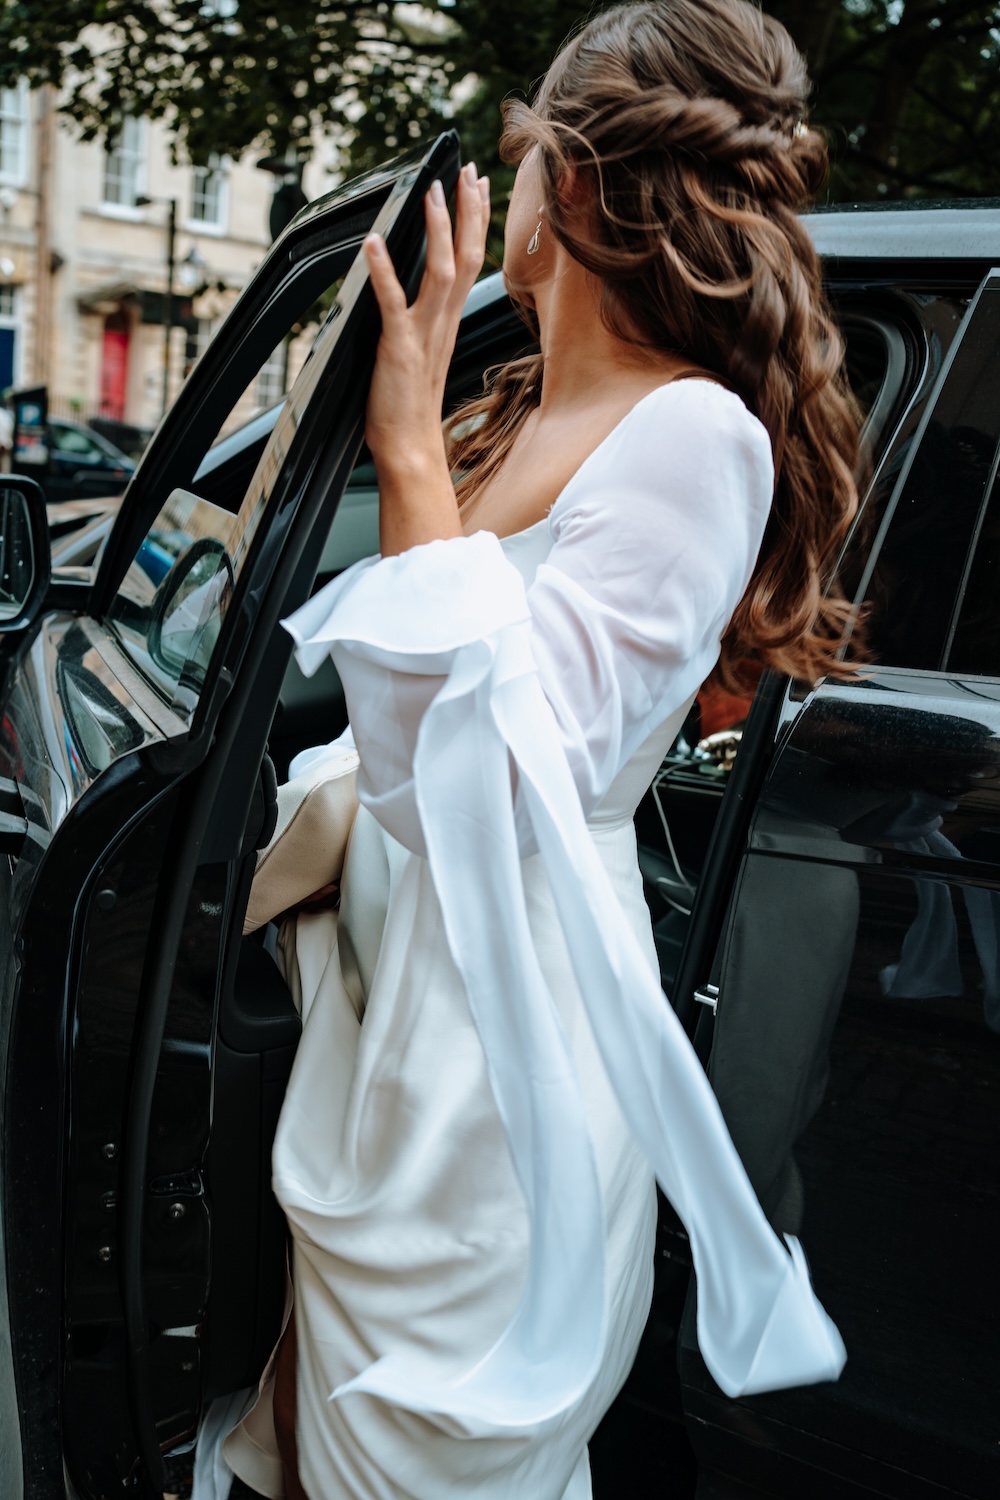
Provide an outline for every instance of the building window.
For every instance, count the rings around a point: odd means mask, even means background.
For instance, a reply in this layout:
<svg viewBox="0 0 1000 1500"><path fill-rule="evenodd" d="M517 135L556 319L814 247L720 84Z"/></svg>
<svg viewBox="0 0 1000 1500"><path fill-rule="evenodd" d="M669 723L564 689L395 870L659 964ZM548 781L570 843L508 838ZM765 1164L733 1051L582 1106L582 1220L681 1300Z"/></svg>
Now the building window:
<svg viewBox="0 0 1000 1500"><path fill-rule="evenodd" d="M21 184L27 181L29 117L29 94L26 82L22 80L15 87L0 89L0 181L13 184Z"/></svg>
<svg viewBox="0 0 1000 1500"><path fill-rule="evenodd" d="M255 400L258 409L267 409L281 401L285 394L285 383L287 363L286 347L284 341L279 344L259 371L256 380Z"/></svg>
<svg viewBox="0 0 1000 1500"><path fill-rule="evenodd" d="M220 159L213 154L208 166L194 168L190 217L191 221L205 227L220 229L224 228L226 213L226 194L227 182L225 169Z"/></svg>
<svg viewBox="0 0 1000 1500"><path fill-rule="evenodd" d="M103 201L107 205L132 209L136 208L136 199L143 193L145 160L145 123L142 119L126 118L114 146L106 152L105 163Z"/></svg>
<svg viewBox="0 0 1000 1500"><path fill-rule="evenodd" d="M218 318L211 319L199 318L194 325L186 325L184 368L185 377L199 360L211 341L222 320Z"/></svg>

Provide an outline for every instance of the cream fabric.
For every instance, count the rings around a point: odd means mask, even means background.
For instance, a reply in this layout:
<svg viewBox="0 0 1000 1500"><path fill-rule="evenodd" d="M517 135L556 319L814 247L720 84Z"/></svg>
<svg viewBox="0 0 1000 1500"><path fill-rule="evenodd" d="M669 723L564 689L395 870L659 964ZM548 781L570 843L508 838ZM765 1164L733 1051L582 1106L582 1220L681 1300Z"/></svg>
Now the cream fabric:
<svg viewBox="0 0 1000 1500"><path fill-rule="evenodd" d="M355 784L358 756L353 747L345 746L328 753L277 789L278 815L273 836L258 858L243 928L246 935L340 878L347 842L358 805Z"/></svg>
<svg viewBox="0 0 1000 1500"><path fill-rule="evenodd" d="M306 672L332 652L345 686L360 762L354 838L384 851L385 899L360 1007L344 985L332 914L298 918L295 946L305 1025L274 1147L274 1186L292 1227L299 1350L299 1468L313 1500L444 1500L450 1496L546 1500L583 1494L584 1443L629 1371L652 1290L653 1168L688 1227L698 1276L700 1344L716 1380L731 1394L836 1377L845 1358L839 1336L814 1297L798 1247L790 1254L765 1223L700 1066L661 991L630 821L638 798L717 656L720 636L749 578L768 514L773 476L767 434L733 395L707 383L684 382L648 395L580 468L543 524L501 544L489 533L415 548L399 557L358 564L287 621Z"/></svg>

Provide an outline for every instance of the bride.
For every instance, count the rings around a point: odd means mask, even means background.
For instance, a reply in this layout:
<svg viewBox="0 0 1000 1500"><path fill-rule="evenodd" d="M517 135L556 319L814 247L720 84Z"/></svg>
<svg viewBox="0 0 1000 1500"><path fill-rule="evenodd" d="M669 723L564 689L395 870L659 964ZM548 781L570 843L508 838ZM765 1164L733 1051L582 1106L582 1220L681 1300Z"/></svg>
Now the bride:
<svg viewBox="0 0 1000 1500"><path fill-rule="evenodd" d="M228 1463L261 1494L322 1500L583 1499L591 1493L586 1442L630 1370L653 1286L654 1173L688 1226L697 1276L699 1345L717 1382L732 1395L837 1377L844 1347L812 1292L799 1245L779 1240L762 1217L703 1073L661 992L631 817L703 681L740 687L765 664L809 682L836 672L847 604L827 585L854 509L857 432L815 254L797 215L825 175L825 146L803 123L808 79L786 31L747 0L641 0L598 14L561 50L532 105L507 104L502 152L519 164L506 222L503 271L511 294L537 321L541 353L496 371L486 392L441 427L443 391L464 300L483 264L489 187L470 164L460 174L454 231L440 183L426 197L427 273L410 307L378 237L364 247L383 323L365 430L380 481L381 553L337 579L287 622L306 671L333 652L353 725L345 739L299 758L293 773L357 755L359 804L344 867L341 913L298 916L291 973L305 1025L274 1148L274 1187L291 1225L294 1310L254 1411L225 1442Z"/></svg>

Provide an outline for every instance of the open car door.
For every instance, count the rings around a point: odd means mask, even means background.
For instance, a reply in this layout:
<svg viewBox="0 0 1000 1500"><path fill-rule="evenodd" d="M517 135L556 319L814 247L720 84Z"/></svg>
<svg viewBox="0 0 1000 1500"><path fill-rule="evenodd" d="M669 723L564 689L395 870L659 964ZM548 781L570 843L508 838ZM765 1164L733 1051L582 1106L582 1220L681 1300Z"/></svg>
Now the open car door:
<svg viewBox="0 0 1000 1500"><path fill-rule="evenodd" d="M452 134L304 209L267 256L165 419L128 489L93 587L61 580L33 638L21 645L4 690L0 774L17 784L29 828L22 847L0 870L0 1025L3 1221L10 1359L0 1338L0 1469L5 1497L164 1495L192 1446L205 1401L256 1381L280 1325L285 1230L270 1190L270 1144L300 1025L271 957L241 931L256 849L267 838L272 795L261 762L292 643L277 622L308 597L333 515L359 450L379 328L360 243L373 226L384 235L403 283L414 293L424 260L423 196L435 177L451 192L459 169L458 137ZM328 311L245 493L199 496L196 471L246 386L320 299Z"/></svg>

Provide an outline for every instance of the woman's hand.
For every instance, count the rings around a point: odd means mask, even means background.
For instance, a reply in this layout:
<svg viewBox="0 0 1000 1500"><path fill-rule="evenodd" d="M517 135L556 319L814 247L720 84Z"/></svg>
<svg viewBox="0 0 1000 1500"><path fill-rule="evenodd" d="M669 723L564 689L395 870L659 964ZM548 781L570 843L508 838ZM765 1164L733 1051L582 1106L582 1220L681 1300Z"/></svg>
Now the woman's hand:
<svg viewBox="0 0 1000 1500"><path fill-rule="evenodd" d="M477 176L474 164L469 164L460 172L454 234L441 183L435 183L426 197L427 250L426 267L417 298L409 308L381 236L371 235L363 246L382 317L382 331L367 409L366 438L376 464L380 493L380 531L382 555L393 555L421 542L462 534L441 431L444 388L465 300L482 266L490 214L488 180Z"/></svg>

